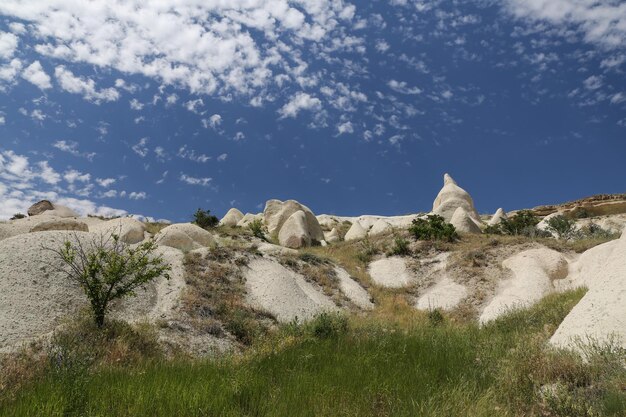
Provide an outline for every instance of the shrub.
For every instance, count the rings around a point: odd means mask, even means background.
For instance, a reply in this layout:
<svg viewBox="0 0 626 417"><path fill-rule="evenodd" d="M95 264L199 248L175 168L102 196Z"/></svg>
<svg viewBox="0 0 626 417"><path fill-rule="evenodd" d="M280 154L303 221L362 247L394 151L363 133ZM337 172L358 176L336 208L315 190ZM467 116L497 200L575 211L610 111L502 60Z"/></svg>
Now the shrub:
<svg viewBox="0 0 626 417"><path fill-rule="evenodd" d="M503 233L502 228L500 224L495 224L497 225L488 225L484 228L483 232L486 234L495 235L502 235Z"/></svg>
<svg viewBox="0 0 626 417"><path fill-rule="evenodd" d="M398 235L394 239L394 244L390 250L389 254L399 256L408 256L411 252L409 246L409 241Z"/></svg>
<svg viewBox="0 0 626 417"><path fill-rule="evenodd" d="M342 315L333 315L326 312L321 312L311 323L312 331L314 336L321 339L336 337L347 332L348 328L348 322L346 317Z"/></svg>
<svg viewBox="0 0 626 417"><path fill-rule="evenodd" d="M263 223L260 219L256 219L248 224L248 228L252 233L255 237L259 238L265 241L267 241L267 239L265 235Z"/></svg>
<svg viewBox="0 0 626 417"><path fill-rule="evenodd" d="M444 240L450 242L454 241L459 237L454 226L446 222L442 216L436 215L428 215L426 219L418 218L414 219L411 226L409 227L409 231L416 240Z"/></svg>
<svg viewBox="0 0 626 417"><path fill-rule="evenodd" d="M153 254L157 248L155 241L147 241L135 247L131 247L120 240L118 235L113 234L108 237L104 235L93 239L87 246L81 243L76 233L74 237L75 242L66 241L60 249L50 248L44 248L54 253L64 263L60 270L66 274L68 279L78 283L89 300L95 324L98 328L102 327L110 304L113 300L135 295L135 290L140 287L161 276L169 279L168 271L172 268L160 257Z"/></svg>
<svg viewBox="0 0 626 417"><path fill-rule="evenodd" d="M534 237L539 236L543 233L535 227L539 223L539 219L529 210L521 210L514 216L508 219L503 219L500 226L503 233L509 235L521 235L529 237Z"/></svg>
<svg viewBox="0 0 626 417"><path fill-rule="evenodd" d="M218 225L219 221L216 216L210 214L210 210L203 210L199 208L193 215L194 219L193 223L204 229L212 228Z"/></svg>
<svg viewBox="0 0 626 417"><path fill-rule="evenodd" d="M576 232L575 221L562 215L558 215L547 220L547 229L551 232L556 233L559 238L569 239L575 236Z"/></svg>
<svg viewBox="0 0 626 417"><path fill-rule="evenodd" d="M10 219L10 220L14 220L26 218L27 216L21 213L15 213Z"/></svg>
<svg viewBox="0 0 626 417"><path fill-rule="evenodd" d="M615 233L609 230L603 228L595 223L591 222L586 226L581 229L579 233L581 238L602 239L614 239L619 237L620 233Z"/></svg>
<svg viewBox="0 0 626 417"><path fill-rule="evenodd" d="M370 241L368 237L365 237L360 243L361 248L358 252L356 256L358 260L365 264L369 263L374 255L376 255L379 251L377 247Z"/></svg>

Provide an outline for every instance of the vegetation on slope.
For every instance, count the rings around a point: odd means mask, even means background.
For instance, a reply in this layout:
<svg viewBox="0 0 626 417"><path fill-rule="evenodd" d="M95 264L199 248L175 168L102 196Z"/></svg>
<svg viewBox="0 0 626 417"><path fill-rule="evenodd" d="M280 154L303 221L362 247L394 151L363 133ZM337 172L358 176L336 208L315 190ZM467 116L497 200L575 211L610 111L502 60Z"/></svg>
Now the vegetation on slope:
<svg viewBox="0 0 626 417"><path fill-rule="evenodd" d="M45 359L45 371L17 392L6 393L0 403L1 416L327 416L576 416L623 415L626 410L626 373L623 367L624 353L606 347L591 353L586 363L577 355L548 348L545 342L568 312L585 293L582 289L548 297L530 309L513 312L483 328L471 323L455 322L445 315L421 313L407 308L398 315L402 320L395 320L375 314L367 318L322 315L310 323L285 325L259 341L246 354L207 361L187 360L170 361L154 360L154 349L146 349L146 359L127 362L125 366L101 361L88 367L81 365L81 361ZM96 350L118 343L113 339L96 339ZM67 358L80 354L69 349Z"/></svg>

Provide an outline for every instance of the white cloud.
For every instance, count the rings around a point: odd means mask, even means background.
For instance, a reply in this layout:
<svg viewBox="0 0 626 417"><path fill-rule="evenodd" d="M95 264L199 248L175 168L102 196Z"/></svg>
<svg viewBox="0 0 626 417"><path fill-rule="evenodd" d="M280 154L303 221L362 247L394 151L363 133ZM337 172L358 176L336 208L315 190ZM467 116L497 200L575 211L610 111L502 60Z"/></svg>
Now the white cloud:
<svg viewBox="0 0 626 417"><path fill-rule="evenodd" d="M25 69L22 74L22 77L29 82L33 84L42 90L48 89L52 87L51 80L50 76L44 71L39 61L35 61Z"/></svg>
<svg viewBox="0 0 626 417"><path fill-rule="evenodd" d="M46 161L41 161L31 164L27 157L9 150L0 152L0 201L0 219L7 219L17 213L25 213L30 206L39 200L47 199L69 207L83 215L91 214L100 215L125 215L126 211L98 205L91 201L72 197L67 195L68 191L78 195L87 194L90 188L89 184L77 190L70 184L69 190L62 190L57 186L63 177ZM73 182L88 182L90 175L73 170L64 172L63 178L68 178Z"/></svg>
<svg viewBox="0 0 626 417"><path fill-rule="evenodd" d="M603 81L601 77L597 76L591 76L586 79L585 79L583 83L586 89L590 90L594 90L598 89L603 86Z"/></svg>
<svg viewBox="0 0 626 417"><path fill-rule="evenodd" d="M376 50L382 53L386 52L390 47L390 46L386 41L381 39L382 40L377 40L375 46Z"/></svg>
<svg viewBox="0 0 626 417"><path fill-rule="evenodd" d="M212 178L198 178L189 176L185 174L181 174L180 179L179 177L180 181L181 181L190 185L198 185L207 187L211 184Z"/></svg>
<svg viewBox="0 0 626 417"><path fill-rule="evenodd" d="M91 177L91 175L87 173L82 173L76 170L72 169L67 171L63 174L63 178L69 183L72 184L76 182L81 182L86 183L90 181Z"/></svg>
<svg viewBox="0 0 626 417"><path fill-rule="evenodd" d="M192 161L201 163L205 163L212 158L204 154L198 154L193 150L188 150L187 145L183 145L181 148L180 146L177 156L184 159L188 159Z"/></svg>
<svg viewBox="0 0 626 417"><path fill-rule="evenodd" d="M618 104L623 102L626 101L626 94L620 92L613 95L610 100L612 104Z"/></svg>
<svg viewBox="0 0 626 417"><path fill-rule="evenodd" d="M145 158L149 151L148 146L147 148L148 138L144 137L136 144L132 146L132 150L138 155L143 158Z"/></svg>
<svg viewBox="0 0 626 417"><path fill-rule="evenodd" d="M81 153L78 148L79 144L74 141L58 140L52 146L64 152L66 152L78 157L83 157L91 161L92 161L96 154L95 152L89 153Z"/></svg>
<svg viewBox="0 0 626 417"><path fill-rule="evenodd" d="M43 161L36 163L40 169L40 176L43 181L48 184L54 185L61 181L61 176L54 169L49 166L47 161Z"/></svg>
<svg viewBox="0 0 626 417"><path fill-rule="evenodd" d="M228 156L228 154L224 153L222 154L217 157L217 161L221 162L226 160Z"/></svg>
<svg viewBox="0 0 626 417"><path fill-rule="evenodd" d="M303 92L298 92L294 97L279 110L279 114L280 114L282 118L292 117L293 118L297 117L298 113L303 110L313 111L317 111L321 110L322 106L321 101L317 98Z"/></svg>
<svg viewBox="0 0 626 417"><path fill-rule="evenodd" d="M74 75L71 71L62 66L57 66L55 69L55 77L60 86L63 90L73 94L78 94L82 95L84 99L95 103L115 101L119 99L119 93L114 87L98 90L96 87L96 83L91 79Z"/></svg>
<svg viewBox="0 0 626 417"><path fill-rule="evenodd" d="M213 114L213 115L208 118L210 119L203 119L202 122L205 128L211 127L212 129L217 130L220 125L221 125L223 120L220 114Z"/></svg>
<svg viewBox="0 0 626 417"><path fill-rule="evenodd" d="M354 133L354 128L351 122L350 121L346 121L337 125L338 136L339 135L341 135L345 133L350 134Z"/></svg>
<svg viewBox="0 0 626 417"><path fill-rule="evenodd" d="M17 36L11 33L4 32L0 32L0 58L8 59L12 58L16 49L17 49L18 41L19 40Z"/></svg>
<svg viewBox="0 0 626 417"><path fill-rule="evenodd" d="M147 194L144 192L131 192L128 196L129 199L134 200L142 200L147 198Z"/></svg>
<svg viewBox="0 0 626 417"><path fill-rule="evenodd" d="M419 87L408 87L406 82L394 80L393 79L388 82L389 88L401 94L414 95L420 94L422 91Z"/></svg>
<svg viewBox="0 0 626 417"><path fill-rule="evenodd" d="M186 109L191 112L199 114L199 108L204 105L204 103L202 99L197 99L195 100L191 100L184 103Z"/></svg>
<svg viewBox="0 0 626 417"><path fill-rule="evenodd" d="M107 188L114 184L116 181L116 179L112 178L107 178L101 179L103 178L97 178L95 181L102 187Z"/></svg>
<svg viewBox="0 0 626 417"><path fill-rule="evenodd" d="M140 111L141 110L144 108L144 104L140 102L135 98L133 98L129 103L132 110Z"/></svg>
<svg viewBox="0 0 626 417"><path fill-rule="evenodd" d="M542 21L547 21L555 25L572 26L582 33L586 41L603 45L608 48L622 48L626 42L626 3L619 1L603 0L507 0L506 4L509 11L519 18Z"/></svg>

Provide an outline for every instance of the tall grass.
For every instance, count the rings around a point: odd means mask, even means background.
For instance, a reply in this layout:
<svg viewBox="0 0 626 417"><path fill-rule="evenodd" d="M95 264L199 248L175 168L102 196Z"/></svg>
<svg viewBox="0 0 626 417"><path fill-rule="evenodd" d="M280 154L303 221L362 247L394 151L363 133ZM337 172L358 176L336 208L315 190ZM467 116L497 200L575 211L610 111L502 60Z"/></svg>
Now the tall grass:
<svg viewBox="0 0 626 417"><path fill-rule="evenodd" d="M324 315L309 324L284 326L275 335L252 348L248 354L207 361L149 362L128 367L103 367L92 371L73 368L50 370L39 380L19 391L14 398L0 401L1 416L346 416L494 416L551 415L550 401L540 396L542 384L559 383L567 392L557 398L567 400L573 380L579 390L593 384L592 396L584 404L599 412L608 412L605 403L618 415L626 410L620 384L626 382L623 373L612 373L611 383L600 389L597 379L606 377L602 367L584 363L576 355L548 350L544 344L550 333L583 295L583 291L574 291L549 297L531 309L515 312L482 328L472 324L455 324L445 319L442 323L417 318L409 324L379 319L348 319ZM539 365L551 372L534 371L531 361L540 360Z"/></svg>

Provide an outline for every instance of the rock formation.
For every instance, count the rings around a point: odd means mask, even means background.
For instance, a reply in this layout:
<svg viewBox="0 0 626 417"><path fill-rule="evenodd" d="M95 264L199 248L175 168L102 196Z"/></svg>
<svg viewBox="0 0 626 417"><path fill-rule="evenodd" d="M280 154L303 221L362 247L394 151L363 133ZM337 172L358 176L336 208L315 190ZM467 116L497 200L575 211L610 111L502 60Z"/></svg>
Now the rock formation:
<svg viewBox="0 0 626 417"><path fill-rule="evenodd" d="M269 200L266 204L263 215L265 224L269 232L270 236L277 236L283 225L292 214L298 211L302 211L306 218L307 230L311 239L320 242L325 238L321 227L316 217L309 208L294 200L288 200L284 202L277 200Z"/></svg>
<svg viewBox="0 0 626 417"><path fill-rule="evenodd" d="M477 234L481 233L481 230L475 222L469 215L463 207L459 206L454 212L450 222L455 228L458 232L465 233L470 233Z"/></svg>
<svg viewBox="0 0 626 417"><path fill-rule="evenodd" d="M328 243L334 243L339 241L340 240L340 236L336 228L334 228L329 232L325 233L325 241Z"/></svg>
<svg viewBox="0 0 626 417"><path fill-rule="evenodd" d="M387 221L380 219L374 223L372 227L369 231L369 235L372 236L379 235L389 231L392 230L392 226Z"/></svg>
<svg viewBox="0 0 626 417"><path fill-rule="evenodd" d="M135 244L144 240L145 225L141 222L128 216L127 218L121 218L105 221L91 226L90 231L97 234L109 235L116 234L122 242L129 244Z"/></svg>
<svg viewBox="0 0 626 417"><path fill-rule="evenodd" d="M39 223L30 229L31 233L37 232L48 231L77 231L88 232L89 230L88 225L82 222L72 219L60 218Z"/></svg>
<svg viewBox="0 0 626 417"><path fill-rule="evenodd" d="M293 213L282 226L279 231L278 238L280 245L289 248L296 249L309 246L311 245L312 240L307 223L306 214L300 210Z"/></svg>
<svg viewBox="0 0 626 417"><path fill-rule="evenodd" d="M242 220L244 216L242 212L235 208L231 208L222 219L221 219L219 224L223 226L231 226L231 227L235 226Z"/></svg>
<svg viewBox="0 0 626 417"><path fill-rule="evenodd" d="M47 200L43 200L34 204L29 208L27 212L29 216L33 216L38 215L44 212L49 210L53 210L54 208L53 204L49 201Z"/></svg>
<svg viewBox="0 0 626 417"><path fill-rule="evenodd" d="M196 225L189 223L182 223L168 226L163 229L154 237L158 245L172 247L184 251L188 251L205 247L211 247L216 245L215 240L209 232Z"/></svg>
<svg viewBox="0 0 626 417"><path fill-rule="evenodd" d="M487 225L494 226L499 224L503 221L501 220L507 219L507 215L506 214L502 208L498 208L496 212L489 221Z"/></svg>
<svg viewBox="0 0 626 417"><path fill-rule="evenodd" d="M258 214L246 213L243 217L237 224L238 227L245 227L252 222L256 220L259 220L263 221L263 214Z"/></svg>
<svg viewBox="0 0 626 417"><path fill-rule="evenodd" d="M355 221L350 228L344 237L344 241L349 241L361 239L365 238L367 235L367 230L363 228L359 222Z"/></svg>
<svg viewBox="0 0 626 417"><path fill-rule="evenodd" d="M462 207L475 222L480 223L480 218L475 208L471 196L455 182L449 174L444 174L444 186L438 194L433 204L433 208L432 212L445 218L445 220L449 222L457 208Z"/></svg>

